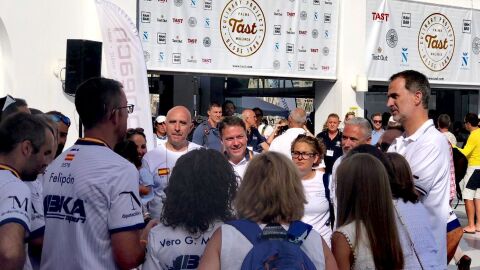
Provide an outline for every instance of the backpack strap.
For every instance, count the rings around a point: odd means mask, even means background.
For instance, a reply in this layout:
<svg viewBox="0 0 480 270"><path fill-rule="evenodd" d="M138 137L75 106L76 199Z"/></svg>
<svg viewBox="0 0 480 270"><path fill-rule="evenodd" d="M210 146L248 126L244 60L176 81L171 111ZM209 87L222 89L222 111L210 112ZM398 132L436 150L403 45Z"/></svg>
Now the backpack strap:
<svg viewBox="0 0 480 270"><path fill-rule="evenodd" d="M305 239L306 239L313 227L310 225L298 220L291 222L289 228L287 232L288 241L296 244L301 245Z"/></svg>
<svg viewBox="0 0 480 270"><path fill-rule="evenodd" d="M253 245L258 242L262 233L260 226L256 223L252 221L245 219L242 219L238 220L228 221L224 223L232 226L245 236Z"/></svg>
<svg viewBox="0 0 480 270"><path fill-rule="evenodd" d="M335 216L333 204L331 200L330 194L329 183L331 174L325 173L324 172L323 178L323 182L325 193L326 198L329 204L329 212L330 216L329 220L329 224L326 225L330 225L332 229L334 228Z"/></svg>

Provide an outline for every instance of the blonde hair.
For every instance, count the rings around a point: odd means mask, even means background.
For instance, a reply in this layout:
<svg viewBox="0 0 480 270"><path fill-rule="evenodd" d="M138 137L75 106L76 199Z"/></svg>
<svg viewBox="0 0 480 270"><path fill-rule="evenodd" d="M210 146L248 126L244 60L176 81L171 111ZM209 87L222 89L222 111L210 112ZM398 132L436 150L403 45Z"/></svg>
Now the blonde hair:
<svg viewBox="0 0 480 270"><path fill-rule="evenodd" d="M240 218L244 218L261 223L288 223L292 221L302 219L304 212L304 205L306 202L302 183L297 169L292 162L280 153L272 152L266 152L255 157L250 161L239 189L235 201L235 207Z"/></svg>
<svg viewBox="0 0 480 270"><path fill-rule="evenodd" d="M350 156L343 160L337 170L337 187L336 192L338 204L337 211L337 226L340 227L355 221L356 237L354 241L354 249L361 238L361 232L360 225L363 224L373 257L376 269L402 269L404 265L404 259L396 224L389 181L389 177L383 164L376 158L369 154L359 153Z"/></svg>

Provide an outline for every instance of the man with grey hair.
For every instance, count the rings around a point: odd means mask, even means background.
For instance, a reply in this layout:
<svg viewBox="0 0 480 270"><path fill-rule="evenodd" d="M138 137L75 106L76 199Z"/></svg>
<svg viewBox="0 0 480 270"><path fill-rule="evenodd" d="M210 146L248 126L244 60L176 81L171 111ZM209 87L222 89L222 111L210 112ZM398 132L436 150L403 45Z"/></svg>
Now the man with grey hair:
<svg viewBox="0 0 480 270"><path fill-rule="evenodd" d="M306 135L313 136L307 131L305 127L306 119L306 113L302 108L297 108L290 112L288 119L288 129L281 135L275 138L272 142L270 146L269 150L281 153L288 157L291 161L291 145L294 140L300 135Z"/></svg>

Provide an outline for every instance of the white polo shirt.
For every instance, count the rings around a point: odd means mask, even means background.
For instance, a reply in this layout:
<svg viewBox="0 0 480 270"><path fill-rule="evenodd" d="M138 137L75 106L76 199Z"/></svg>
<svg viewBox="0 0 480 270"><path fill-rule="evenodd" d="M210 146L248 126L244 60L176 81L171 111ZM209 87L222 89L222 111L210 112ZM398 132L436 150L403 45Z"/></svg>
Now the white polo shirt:
<svg viewBox="0 0 480 270"><path fill-rule="evenodd" d="M415 133L408 137L400 136L393 142L388 151L391 152L396 152L404 156L410 165L414 178L414 183L416 188L422 195L422 201L428 211L430 224L433 224L433 233L439 247L439 251L446 266L447 263L446 244L446 231L450 208L449 203L451 169L450 164L451 155L450 146L445 136L438 131L435 127L432 120L427 120Z"/></svg>
<svg viewBox="0 0 480 270"><path fill-rule="evenodd" d="M142 169L143 173L140 175L142 183L149 183L154 182L153 187L154 197L149 203L149 210L152 218L159 220L163 205L162 201L165 197L164 190L168 184L168 180L170 176L178 158L190 151L195 149L202 148L202 146L189 142L186 150L179 152L171 151L163 144L145 154L142 161Z"/></svg>
<svg viewBox="0 0 480 270"><path fill-rule="evenodd" d="M44 242L42 252L41 269L117 269L112 250L111 235L118 232L135 231L144 228L144 223L138 185L139 174L134 165L114 152L103 143L95 139L80 139L70 148L55 159L44 174L43 187L45 223Z"/></svg>
<svg viewBox="0 0 480 270"><path fill-rule="evenodd" d="M291 154L291 145L294 140L299 136L297 135L305 135L306 133L304 129L300 128L289 128L281 135L273 140L269 148L269 151L273 151L278 152L284 154L287 158L291 160L292 159Z"/></svg>

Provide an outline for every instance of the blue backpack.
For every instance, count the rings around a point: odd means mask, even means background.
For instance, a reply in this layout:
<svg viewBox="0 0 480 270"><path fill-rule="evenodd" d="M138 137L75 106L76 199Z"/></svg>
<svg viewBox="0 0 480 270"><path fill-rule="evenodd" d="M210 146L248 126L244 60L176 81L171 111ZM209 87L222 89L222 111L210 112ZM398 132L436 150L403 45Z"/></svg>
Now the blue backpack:
<svg viewBox="0 0 480 270"><path fill-rule="evenodd" d="M275 269L290 270L317 270L312 262L300 247L313 227L300 221L292 221L287 232L280 224L268 224L262 231L257 223L243 219L233 221L225 222L234 227L239 231L252 243L253 247L247 254L241 266L241 270L271 270Z"/></svg>

